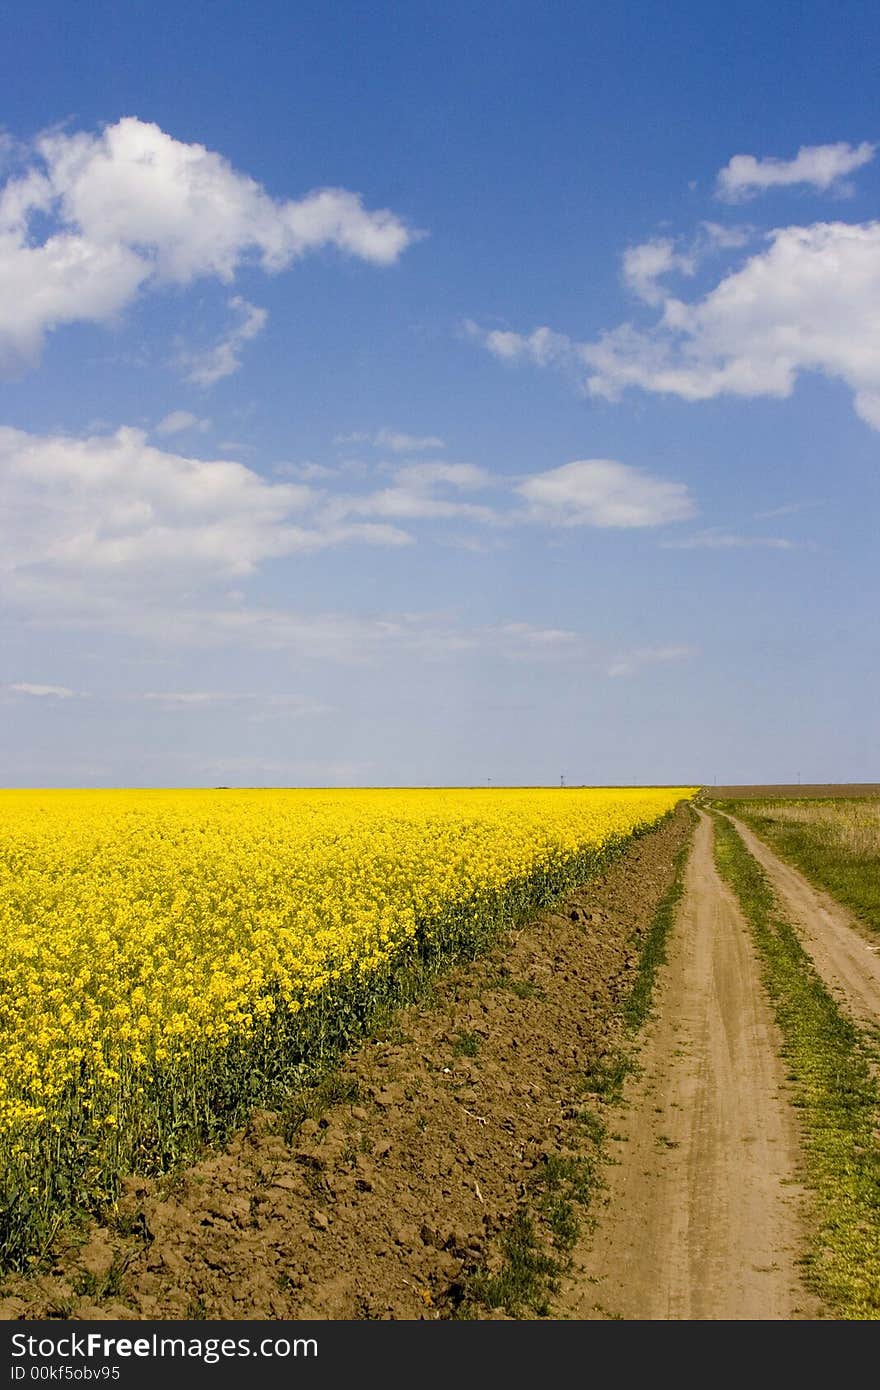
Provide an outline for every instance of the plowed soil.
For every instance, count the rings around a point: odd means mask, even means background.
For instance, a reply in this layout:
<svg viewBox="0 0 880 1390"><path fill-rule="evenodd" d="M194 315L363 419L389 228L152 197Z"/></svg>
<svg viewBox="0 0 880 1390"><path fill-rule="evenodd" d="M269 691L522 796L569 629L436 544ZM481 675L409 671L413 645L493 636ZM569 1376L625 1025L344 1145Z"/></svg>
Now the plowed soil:
<svg viewBox="0 0 880 1390"><path fill-rule="evenodd" d="M484 956L438 981L432 998L399 1014L391 1031L348 1056L332 1081L335 1099L289 1132L280 1116L261 1112L226 1148L162 1185L131 1179L114 1218L90 1229L84 1244L60 1250L50 1273L6 1279L0 1289L0 1318L433 1319L454 1315L471 1271L500 1266L499 1236L515 1213L533 1174L551 1156L590 1143L571 1112L585 1072L617 1049L622 1034L621 1007L658 902L671 883L675 853L689 832L691 815L683 807L657 831L635 841L621 861Z"/></svg>

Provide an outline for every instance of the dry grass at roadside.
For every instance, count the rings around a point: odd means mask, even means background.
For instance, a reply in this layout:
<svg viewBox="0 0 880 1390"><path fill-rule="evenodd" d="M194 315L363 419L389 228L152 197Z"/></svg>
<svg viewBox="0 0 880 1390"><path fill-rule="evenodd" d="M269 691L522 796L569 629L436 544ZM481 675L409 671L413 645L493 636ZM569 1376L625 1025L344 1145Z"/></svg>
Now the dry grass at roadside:
<svg viewBox="0 0 880 1390"><path fill-rule="evenodd" d="M731 802L729 807L780 854L798 867L816 884L830 893L876 931L880 931L880 798L874 799L839 799L823 801L790 801L780 800Z"/></svg>

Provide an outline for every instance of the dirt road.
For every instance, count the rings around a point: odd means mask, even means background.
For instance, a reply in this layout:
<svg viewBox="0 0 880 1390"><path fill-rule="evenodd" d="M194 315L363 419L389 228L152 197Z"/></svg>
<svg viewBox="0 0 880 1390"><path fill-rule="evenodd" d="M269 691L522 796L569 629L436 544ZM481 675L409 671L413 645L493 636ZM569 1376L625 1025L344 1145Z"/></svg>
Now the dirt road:
<svg viewBox="0 0 880 1390"><path fill-rule="evenodd" d="M787 1103L776 1028L760 984L759 971L747 927L732 896L714 868L711 819L700 812L679 918L658 996L656 1013L641 1055L642 1071L629 1086L608 1173L609 1201L595 1233L576 1253L575 1272L562 1291L558 1315L578 1318L675 1319L789 1319L816 1315L816 1305L801 1283L797 1261L803 1244L798 1139L794 1113Z"/></svg>
<svg viewBox="0 0 880 1390"><path fill-rule="evenodd" d="M876 1027L880 1021L880 953L876 944L866 940L853 916L830 896L815 887L799 872L781 859L741 821L729 816L746 845L763 869L818 972L831 990L839 996L858 1021Z"/></svg>

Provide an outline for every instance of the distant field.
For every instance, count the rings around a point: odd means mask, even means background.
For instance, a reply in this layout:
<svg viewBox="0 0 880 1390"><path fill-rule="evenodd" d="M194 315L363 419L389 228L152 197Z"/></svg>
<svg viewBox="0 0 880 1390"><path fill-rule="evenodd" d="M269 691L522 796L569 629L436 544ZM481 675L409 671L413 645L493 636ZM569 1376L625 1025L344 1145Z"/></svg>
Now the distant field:
<svg viewBox="0 0 880 1390"><path fill-rule="evenodd" d="M854 793L849 789L825 788L823 796L780 796L730 796L731 807L776 851L803 870L812 881L850 908L867 925L880 932L880 788L870 795L867 786Z"/></svg>
<svg viewBox="0 0 880 1390"><path fill-rule="evenodd" d="M880 783L848 784L785 784L708 786L704 789L707 795L721 799L762 799L812 799L863 798L880 798Z"/></svg>

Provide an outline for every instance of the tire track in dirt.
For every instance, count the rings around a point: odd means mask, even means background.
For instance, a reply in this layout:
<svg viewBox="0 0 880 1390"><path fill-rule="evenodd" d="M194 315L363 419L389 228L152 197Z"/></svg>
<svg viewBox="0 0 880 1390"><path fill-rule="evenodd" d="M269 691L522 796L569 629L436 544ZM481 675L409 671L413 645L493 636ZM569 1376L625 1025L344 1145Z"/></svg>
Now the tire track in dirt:
<svg viewBox="0 0 880 1390"><path fill-rule="evenodd" d="M785 1320L816 1315L817 1305L801 1281L798 1259L803 1242L802 1192L796 1180L800 1158L796 1119L786 1100L778 1035L760 981L760 972L747 927L736 902L714 867L712 821L702 812L687 869L684 894L658 999L658 1010L643 1047L640 1074L627 1085L619 1135L613 1144L607 1208L594 1233L575 1251L575 1271L562 1290L557 1315L579 1318Z"/></svg>
<svg viewBox="0 0 880 1390"><path fill-rule="evenodd" d="M725 813L764 872L823 981L845 1004L857 1020L875 1029L880 1023L880 952L877 945L866 940L855 917L827 893L813 886L803 874L782 859L757 835L736 817Z"/></svg>

